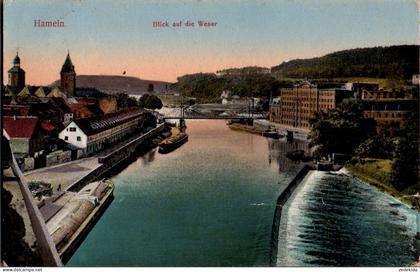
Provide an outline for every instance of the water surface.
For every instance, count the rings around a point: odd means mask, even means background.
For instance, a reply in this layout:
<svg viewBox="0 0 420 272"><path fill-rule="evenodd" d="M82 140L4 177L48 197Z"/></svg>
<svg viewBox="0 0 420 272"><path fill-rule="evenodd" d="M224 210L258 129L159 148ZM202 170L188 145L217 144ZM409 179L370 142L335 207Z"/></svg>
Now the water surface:
<svg viewBox="0 0 420 272"><path fill-rule="evenodd" d="M305 148L302 143L288 144L281 140L274 140L255 135L230 130L223 121L187 121L189 141L173 153L162 155L153 150L137 160L112 179L115 185L114 200L69 262L68 266L268 266L270 262L270 248L271 230L277 197L301 166L284 158L288 150ZM318 173L307 179L298 189L284 211L280 232L278 265L405 265L413 259L412 244L415 227L413 212L401 206L392 205L392 200L368 186L346 177Z"/></svg>

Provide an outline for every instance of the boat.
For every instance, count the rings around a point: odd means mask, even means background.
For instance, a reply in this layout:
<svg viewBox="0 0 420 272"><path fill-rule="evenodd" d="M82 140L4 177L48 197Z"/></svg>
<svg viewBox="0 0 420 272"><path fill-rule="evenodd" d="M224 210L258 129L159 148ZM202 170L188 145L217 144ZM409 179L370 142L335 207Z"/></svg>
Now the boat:
<svg viewBox="0 0 420 272"><path fill-rule="evenodd" d="M301 161L303 159L304 155L304 150L293 150L295 151L290 151L286 153L286 157L294 161Z"/></svg>
<svg viewBox="0 0 420 272"><path fill-rule="evenodd" d="M262 135L263 132L264 131L256 127L244 124L242 124L234 122L235 123L228 124L228 127L231 129L236 130L240 130L255 134Z"/></svg>
<svg viewBox="0 0 420 272"><path fill-rule="evenodd" d="M240 130L255 134L261 135L267 137L275 139L279 139L279 138L284 136L282 135L280 135L274 128L270 128L265 130L264 129L259 127L243 124L232 122L234 123L227 123L228 127L234 130Z"/></svg>
<svg viewBox="0 0 420 272"><path fill-rule="evenodd" d="M269 138L278 139L283 136L281 135L273 128L270 128L266 130L261 134L264 136Z"/></svg>
<svg viewBox="0 0 420 272"><path fill-rule="evenodd" d="M175 127L176 128L171 128L171 136L164 140L159 144L159 147L158 152L164 154L168 153L174 150L179 147L183 144L188 140L188 136L186 133L182 132L177 128Z"/></svg>

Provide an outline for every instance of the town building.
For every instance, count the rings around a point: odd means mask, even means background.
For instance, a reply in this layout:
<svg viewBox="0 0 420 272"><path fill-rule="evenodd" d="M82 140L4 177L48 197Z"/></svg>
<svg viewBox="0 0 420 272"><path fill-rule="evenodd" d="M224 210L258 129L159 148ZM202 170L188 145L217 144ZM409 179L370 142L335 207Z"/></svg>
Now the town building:
<svg viewBox="0 0 420 272"><path fill-rule="evenodd" d="M17 52L16 56L13 61L13 66L8 72L8 82L9 86L13 89L14 93L22 89L25 85L25 72L20 66L20 59Z"/></svg>
<svg viewBox="0 0 420 272"><path fill-rule="evenodd" d="M280 103L281 97L277 97L273 98L270 104L269 115L269 119L271 122L280 123L280 118L281 114L280 107Z"/></svg>
<svg viewBox="0 0 420 272"><path fill-rule="evenodd" d="M416 74L412 76L412 84L415 85L420 85L420 74Z"/></svg>
<svg viewBox="0 0 420 272"><path fill-rule="evenodd" d="M364 90L361 97L364 107L363 113L365 118L371 118L375 120L377 125L377 132L386 132L392 135L405 126L411 114L412 109L414 109L416 101L408 96L402 91L388 91L380 89L369 91Z"/></svg>
<svg viewBox="0 0 420 272"><path fill-rule="evenodd" d="M60 88L63 93L68 97L72 97L75 95L76 83L76 74L74 66L72 63L69 53L68 53L60 73L61 83Z"/></svg>
<svg viewBox="0 0 420 272"><path fill-rule="evenodd" d="M272 103L270 110L270 121L284 125L305 130L310 130L310 120L314 117L317 112L330 110L335 108L345 99L351 98L354 92L343 89L331 88L327 85L323 86L319 86L308 82L306 82L296 85L292 88L282 88L280 91L279 105L273 105Z"/></svg>
<svg viewBox="0 0 420 272"><path fill-rule="evenodd" d="M129 109L119 112L107 114L101 117L97 117L74 120L59 133L59 138L68 143L70 148L81 150L84 155L88 155L93 154L105 148L140 129L144 118L144 111L136 109Z"/></svg>
<svg viewBox="0 0 420 272"><path fill-rule="evenodd" d="M405 99L406 97L405 92L401 90L392 90L394 91L379 89L375 89L377 90L363 90L361 99L364 101L373 101L386 100Z"/></svg>

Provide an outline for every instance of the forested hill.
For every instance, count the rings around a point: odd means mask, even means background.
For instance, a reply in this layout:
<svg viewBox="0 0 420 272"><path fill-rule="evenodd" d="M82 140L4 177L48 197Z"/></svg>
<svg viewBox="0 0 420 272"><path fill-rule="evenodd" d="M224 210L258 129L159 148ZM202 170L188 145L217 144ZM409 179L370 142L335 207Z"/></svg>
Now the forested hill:
<svg viewBox="0 0 420 272"><path fill-rule="evenodd" d="M415 45L400 45L398 46L363 48L340 51L329 54L322 57L307 59L298 59L285 62L277 66L272 67L271 71L274 76L282 78L324 78L347 77L369 77L380 78L409 79L413 74L417 74L419 69L419 46Z"/></svg>

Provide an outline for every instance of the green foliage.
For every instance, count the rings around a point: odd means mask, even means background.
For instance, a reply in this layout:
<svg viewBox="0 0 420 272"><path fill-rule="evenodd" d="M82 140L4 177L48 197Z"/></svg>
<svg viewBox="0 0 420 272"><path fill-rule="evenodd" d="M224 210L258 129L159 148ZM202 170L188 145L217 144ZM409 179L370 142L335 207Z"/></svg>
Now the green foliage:
<svg viewBox="0 0 420 272"><path fill-rule="evenodd" d="M356 148L355 152L358 157L363 158L391 159L393 158L395 147L395 139L387 136L383 134L380 134L368 139L364 141Z"/></svg>
<svg viewBox="0 0 420 272"><path fill-rule="evenodd" d="M272 73L281 78L322 78L345 77L362 77L384 78L397 79L410 79L412 75L418 73L419 60L418 56L419 52L419 46L415 45L403 45L399 46L381 47L353 49L336 52L317 58L292 60L271 68Z"/></svg>
<svg viewBox="0 0 420 272"><path fill-rule="evenodd" d="M134 107L138 106L136 99L132 97L129 97L127 100L127 106L130 107Z"/></svg>
<svg viewBox="0 0 420 272"><path fill-rule="evenodd" d="M372 119L367 119L363 118L362 105L354 101L344 104L337 108L324 112L318 112L312 120L310 120L311 126L310 138L311 140L311 145L319 145L320 147L318 151L320 156L327 156L333 153L337 153L354 154L355 150L360 144L376 134L375 121Z"/></svg>
<svg viewBox="0 0 420 272"><path fill-rule="evenodd" d="M155 95L147 94L143 94L139 99L138 103L139 107L143 108L154 109L161 109L163 105L161 100Z"/></svg>
<svg viewBox="0 0 420 272"><path fill-rule="evenodd" d="M118 109L123 109L128 107L128 102L129 96L126 94L122 93L118 93L115 95L117 100L117 105Z"/></svg>
<svg viewBox="0 0 420 272"><path fill-rule="evenodd" d="M414 184L418 184L418 166L419 160L418 153L419 149L418 122L418 109L414 109L407 123L407 127L400 133L396 147L394 157L394 161L392 165L392 174L391 178L394 186L397 190L402 190Z"/></svg>
<svg viewBox="0 0 420 272"><path fill-rule="evenodd" d="M224 90L230 90L232 95L238 95L241 97L270 97L270 92L274 95L279 95L279 87L283 84L268 74L259 75L253 74L249 74L237 76L228 75L219 77L215 74L209 73L200 73L198 74L186 75L178 78L178 82L174 85L174 89L185 96L194 97L202 101L212 101L214 102L219 100L221 95Z"/></svg>

